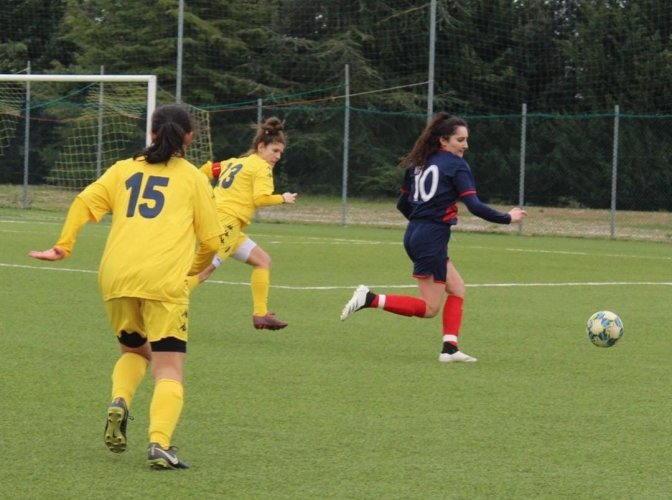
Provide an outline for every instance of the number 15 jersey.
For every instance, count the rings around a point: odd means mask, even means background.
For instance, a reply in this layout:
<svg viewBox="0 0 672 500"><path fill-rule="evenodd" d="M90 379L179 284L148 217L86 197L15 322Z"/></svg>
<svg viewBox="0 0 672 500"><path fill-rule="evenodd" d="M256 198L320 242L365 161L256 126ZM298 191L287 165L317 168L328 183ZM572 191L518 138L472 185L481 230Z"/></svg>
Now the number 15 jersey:
<svg viewBox="0 0 672 500"><path fill-rule="evenodd" d="M141 158L118 161L97 180L82 191L78 196L87 206L95 221L101 220L106 213L112 212L111 228L100 264L98 280L104 300L122 297L135 297L177 303L188 303L188 292L184 283L192 261L197 240L203 241L222 234L215 207L213 193L206 179L195 166L184 159L173 156L167 163L149 164Z"/></svg>

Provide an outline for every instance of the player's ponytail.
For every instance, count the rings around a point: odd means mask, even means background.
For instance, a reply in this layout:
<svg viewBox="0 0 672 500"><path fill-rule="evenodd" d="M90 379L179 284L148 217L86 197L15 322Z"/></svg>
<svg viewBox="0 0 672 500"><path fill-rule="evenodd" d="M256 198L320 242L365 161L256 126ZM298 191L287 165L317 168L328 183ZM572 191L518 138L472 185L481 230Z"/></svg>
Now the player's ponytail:
<svg viewBox="0 0 672 500"><path fill-rule="evenodd" d="M153 141L151 145L141 152L135 154L133 158L144 157L147 162L151 164L160 163L167 163L172 156L184 156L185 152L185 136L193 130L193 126L190 114L184 107L177 105L168 105L157 108L152 115L152 129Z"/></svg>
<svg viewBox="0 0 672 500"><path fill-rule="evenodd" d="M424 166L430 156L441 149L440 141L441 137L447 138L453 135L458 126L468 127L467 122L463 119L458 117L452 116L445 112L438 112L425 128L416 141L414 146L410 153L402 159L401 164L404 168L409 168L415 166Z"/></svg>

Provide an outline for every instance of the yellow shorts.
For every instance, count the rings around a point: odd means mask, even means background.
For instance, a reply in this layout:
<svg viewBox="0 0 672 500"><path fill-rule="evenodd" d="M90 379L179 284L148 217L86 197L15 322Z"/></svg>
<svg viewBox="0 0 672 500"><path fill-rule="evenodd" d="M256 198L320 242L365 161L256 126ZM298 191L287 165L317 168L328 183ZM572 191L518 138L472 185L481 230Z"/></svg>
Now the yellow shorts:
<svg viewBox="0 0 672 500"><path fill-rule="evenodd" d="M122 297L105 301L105 306L108 317L115 333L120 338L122 330L129 333L134 332L139 334L150 342L154 342L169 337L174 337L186 342L188 338L188 304L180 304L130 297Z"/></svg>
<svg viewBox="0 0 672 500"><path fill-rule="evenodd" d="M242 231L242 224L239 218L226 214L220 214L220 222L225 231L222 239L222 243L219 249L218 254L222 261L226 260L229 257L236 252L236 251L248 238Z"/></svg>

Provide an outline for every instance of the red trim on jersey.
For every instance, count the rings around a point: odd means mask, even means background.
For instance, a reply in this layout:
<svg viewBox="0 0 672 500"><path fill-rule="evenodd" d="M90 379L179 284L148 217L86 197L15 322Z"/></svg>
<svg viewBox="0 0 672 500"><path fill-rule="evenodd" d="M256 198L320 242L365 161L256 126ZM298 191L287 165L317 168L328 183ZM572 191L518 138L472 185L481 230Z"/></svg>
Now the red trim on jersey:
<svg viewBox="0 0 672 500"><path fill-rule="evenodd" d="M469 195L476 194L476 190L469 190L464 192L459 195L460 198L463 198Z"/></svg>
<svg viewBox="0 0 672 500"><path fill-rule="evenodd" d="M449 221L454 219L457 218L458 213L458 209L457 204L453 204L447 208L442 220L445 221Z"/></svg>
<svg viewBox="0 0 672 500"><path fill-rule="evenodd" d="M219 176L221 172L221 162L215 162L213 163L212 164L212 174L214 178L214 179L218 179Z"/></svg>
<svg viewBox="0 0 672 500"><path fill-rule="evenodd" d="M410 190L402 188L400 188L400 192L403 194L407 194L406 195L410 194Z"/></svg>

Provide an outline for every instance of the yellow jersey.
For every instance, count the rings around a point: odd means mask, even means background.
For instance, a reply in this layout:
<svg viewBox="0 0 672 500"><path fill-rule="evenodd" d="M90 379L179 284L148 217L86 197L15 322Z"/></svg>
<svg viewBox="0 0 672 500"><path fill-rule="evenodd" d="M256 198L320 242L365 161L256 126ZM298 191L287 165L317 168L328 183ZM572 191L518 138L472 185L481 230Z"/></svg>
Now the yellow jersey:
<svg viewBox="0 0 672 500"><path fill-rule="evenodd" d="M194 165L181 158L173 157L165 164L149 164L141 158L118 161L97 180L82 191L77 197L87 205L92 217L99 222L108 211L112 213L111 228L100 264L98 280L104 300L122 297L134 297L176 303L188 304L188 291L184 282L193 260L196 243L221 235L223 231L218 219L212 190L207 181Z"/></svg>
<svg viewBox="0 0 672 500"><path fill-rule="evenodd" d="M218 163L207 162L199 169L211 180L217 180L214 190L217 209L220 213L231 215L241 220L243 226L249 225L259 206L266 206L284 203L282 195L273 195L274 187L273 170L270 164L254 152L247 156L230 158Z"/></svg>

